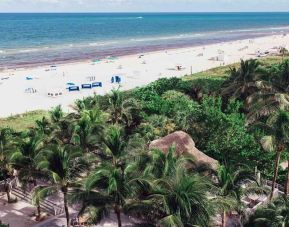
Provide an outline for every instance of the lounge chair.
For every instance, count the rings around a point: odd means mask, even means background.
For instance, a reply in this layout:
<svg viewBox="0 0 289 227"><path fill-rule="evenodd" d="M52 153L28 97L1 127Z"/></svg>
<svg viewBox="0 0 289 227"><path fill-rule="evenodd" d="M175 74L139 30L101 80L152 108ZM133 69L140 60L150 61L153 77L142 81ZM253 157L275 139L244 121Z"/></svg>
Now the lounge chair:
<svg viewBox="0 0 289 227"><path fill-rule="evenodd" d="M74 91L80 91L80 90L79 86L71 86L68 88L69 92Z"/></svg>
<svg viewBox="0 0 289 227"><path fill-rule="evenodd" d="M92 88L97 87L102 87L102 82L96 82L92 83Z"/></svg>
<svg viewBox="0 0 289 227"><path fill-rule="evenodd" d="M92 88L92 84L83 84L81 85L82 89L91 89Z"/></svg>

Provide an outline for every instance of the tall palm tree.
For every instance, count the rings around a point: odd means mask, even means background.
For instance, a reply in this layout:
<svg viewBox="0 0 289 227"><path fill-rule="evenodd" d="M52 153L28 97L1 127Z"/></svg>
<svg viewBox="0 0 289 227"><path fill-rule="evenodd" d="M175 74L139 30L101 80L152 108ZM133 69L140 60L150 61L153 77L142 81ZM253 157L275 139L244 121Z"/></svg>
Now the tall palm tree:
<svg viewBox="0 0 289 227"><path fill-rule="evenodd" d="M210 218L213 214L210 206L210 202L208 198L208 192L211 186L209 182L204 178L194 174L187 175L182 168L177 170L178 173L174 176L157 179L152 183L152 192L147 198L149 202L157 204L160 215L158 222L156 223L161 226L209 226Z"/></svg>
<svg viewBox="0 0 289 227"><path fill-rule="evenodd" d="M84 110L80 115L80 119L79 119L75 122L73 135L72 137L72 141L76 144L78 144L86 151L90 150L91 151L96 148L98 143L99 144L101 139L102 139L105 126L105 121L106 119L104 113L97 108L95 108L91 110Z"/></svg>
<svg viewBox="0 0 289 227"><path fill-rule="evenodd" d="M273 92L263 93L261 93L255 94L254 98L252 98L251 103L253 103L248 109L249 113L247 115L247 123L250 124L256 123L260 119L268 117L272 114L274 114L277 110L277 112L280 110L289 111L289 95L286 93L281 93L274 91Z"/></svg>
<svg viewBox="0 0 289 227"><path fill-rule="evenodd" d="M267 134L271 136L273 142L273 146L276 151L276 156L274 164L274 174L272 182L272 187L270 196L270 200L272 200L274 193L275 188L276 186L276 182L278 175L279 166L281 154L285 151L288 146L289 142L289 113L285 111L281 110L279 110L270 116L265 124L260 123L259 125L264 129Z"/></svg>
<svg viewBox="0 0 289 227"><path fill-rule="evenodd" d="M284 47L283 46L280 50L280 54L282 55L282 61L283 61L286 54L288 54L288 50Z"/></svg>
<svg viewBox="0 0 289 227"><path fill-rule="evenodd" d="M37 178L43 176L41 172L38 168L37 158L41 149L42 149L44 144L43 141L43 134L34 132L36 134L30 135L24 134L18 139L17 144L17 149L12 153L10 157L10 161L14 169L18 170L18 176L19 180L23 183L23 187L25 188L29 182L33 182L34 186L38 184L36 183Z"/></svg>
<svg viewBox="0 0 289 227"><path fill-rule="evenodd" d="M209 199L209 193L212 188L212 186L208 179L197 174L195 169L194 160L190 157L175 155L175 146L172 146L167 153L157 149L153 150L147 155L143 155L137 160L136 165L142 173L144 178L148 179L149 187L145 187L140 195L139 200L130 202L126 208L131 211L145 215L148 220L160 226L209 226L210 221L210 217L214 215L216 210L215 201ZM218 207L222 207L219 203Z"/></svg>
<svg viewBox="0 0 289 227"><path fill-rule="evenodd" d="M72 138L73 140L75 122L76 120L75 116L71 114L64 117L62 117L55 122L54 121L52 128L54 129L53 130L50 136L50 141L56 143L60 143L64 145L72 145L73 143Z"/></svg>
<svg viewBox="0 0 289 227"><path fill-rule="evenodd" d="M263 72L260 67L260 63L255 59L249 60L241 60L240 66L238 69L234 68L230 68L230 76L228 80L223 84L222 95L232 97L238 99L245 100L252 94L261 89L271 89L266 82L262 80L262 76Z"/></svg>
<svg viewBox="0 0 289 227"><path fill-rule="evenodd" d="M40 221L41 215L41 201L42 201L53 192L50 188L46 188L45 186L40 186L42 185L35 187L32 194L32 204L36 206L37 210L37 219L39 219Z"/></svg>
<svg viewBox="0 0 289 227"><path fill-rule="evenodd" d="M138 103L135 99L131 98L126 99L124 98L124 94L118 90L112 90L112 92L109 97L109 111L111 115L111 121L113 124L117 124L124 123L125 125L129 127L133 122L133 116L137 113L139 109L139 105Z"/></svg>
<svg viewBox="0 0 289 227"><path fill-rule="evenodd" d="M65 146L53 144L51 145L41 152L39 159L40 161L38 167L43 171L49 175L53 183L50 185L43 188L43 190L50 191L50 193L55 192L61 191L63 195L63 200L65 213L68 227L70 224L69 219L68 200L68 192L69 190L80 175L82 173L86 170L87 166L84 161L83 152L78 148L67 145Z"/></svg>
<svg viewBox="0 0 289 227"><path fill-rule="evenodd" d="M117 167L112 164L104 163L97 167L86 180L85 189L84 193L82 193L82 197L83 207L80 213L84 213L94 211L94 214L92 218L94 222L98 223L101 219L109 214L112 209L115 214L118 221L118 226L121 227L122 223L121 215L124 211L124 208L130 198L134 198L135 195L137 195L138 188L140 188L143 183L142 182L141 173L137 172L129 165L121 167Z"/></svg>
<svg viewBox="0 0 289 227"><path fill-rule="evenodd" d="M12 135L12 131L7 128L3 128L5 129L0 129L0 178L5 181L5 190L7 197L7 201L9 202L11 201L10 190L11 192L11 187L8 179L10 175L12 170L11 165L9 158L9 154L14 151L15 148L14 139Z"/></svg>
<svg viewBox="0 0 289 227"><path fill-rule="evenodd" d="M102 160L92 173L88 177L85 182L85 193L79 193L78 197L81 197L83 202L83 208L81 213L87 212L94 213L93 218L93 222L98 222L112 210L113 210L117 217L118 222L118 226L122 226L121 214L128 199L137 193L138 189L144 184L140 172L138 172L134 165L126 163L125 157L126 143L124 142L121 128L117 126L109 128L104 142L107 149L105 152L107 156L106 159Z"/></svg>
<svg viewBox="0 0 289 227"><path fill-rule="evenodd" d="M248 113L247 117L249 123L252 123L263 117L267 117L276 111L280 110L289 110L289 62L288 60L277 65L273 66L268 70L267 75L268 73L267 83L268 89L261 89L247 98L248 108Z"/></svg>

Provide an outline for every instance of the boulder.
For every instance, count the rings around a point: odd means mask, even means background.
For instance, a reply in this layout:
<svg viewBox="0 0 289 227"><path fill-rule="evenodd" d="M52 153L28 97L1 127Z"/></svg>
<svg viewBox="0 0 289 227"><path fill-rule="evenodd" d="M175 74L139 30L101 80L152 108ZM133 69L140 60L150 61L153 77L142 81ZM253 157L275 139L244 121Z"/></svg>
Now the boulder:
<svg viewBox="0 0 289 227"><path fill-rule="evenodd" d="M217 169L219 165L218 161L208 156L202 152L198 150L195 146L195 143L191 137L186 133L182 131L177 131L164 137L156 140L152 141L149 146L149 149L159 149L166 153L167 153L169 149L172 145L176 145L176 149L175 152L179 155L185 154L192 155L197 164L203 164L207 165L214 170L218 170Z"/></svg>

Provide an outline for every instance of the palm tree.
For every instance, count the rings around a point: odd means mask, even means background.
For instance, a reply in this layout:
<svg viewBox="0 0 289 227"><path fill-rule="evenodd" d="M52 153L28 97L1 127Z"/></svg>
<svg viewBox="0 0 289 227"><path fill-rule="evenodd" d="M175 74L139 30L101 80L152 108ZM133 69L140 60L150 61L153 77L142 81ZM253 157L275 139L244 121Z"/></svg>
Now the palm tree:
<svg viewBox="0 0 289 227"><path fill-rule="evenodd" d="M242 209L243 205L241 200L243 196L253 193L258 194L266 193L265 189L261 188L258 184L256 180L255 175L247 168L241 168L234 170L228 168L224 166L220 166L218 170L218 181L217 185L219 190L218 195L224 199L235 200L235 204L233 201L231 204L233 206L227 206L228 209L237 208L239 212L239 214ZM226 214L228 210L223 210L222 221L222 226L225 227L226 225ZM250 179L251 183L247 184L245 188L242 187L242 184L243 184Z"/></svg>
<svg viewBox="0 0 289 227"><path fill-rule="evenodd" d="M283 46L280 50L280 54L282 55L282 61L283 61L286 54L288 54L288 50L284 47Z"/></svg>
<svg viewBox="0 0 289 227"><path fill-rule="evenodd" d="M207 196L210 187L210 183L206 179L195 174L191 175L187 175L187 171L180 162L172 175L167 171L163 178L155 178L155 180L146 176L149 174L139 170L137 163L123 164L119 155L114 155L114 162L102 162L98 168L87 178L85 186L88 193L82 193L80 197L82 197L83 205L82 213L88 212L94 219L94 221L100 221L104 216L108 215L111 209L114 211L118 219L118 226L122 226L121 217L122 211L145 215L147 219L149 215L156 216L161 220L154 220L161 226L178 226L193 225L208 226L213 209L211 209L209 200Z"/></svg>
<svg viewBox="0 0 289 227"><path fill-rule="evenodd" d="M150 151L147 155L143 154L137 160L135 164L143 175L150 187L144 187L142 191L139 195L139 200L135 200L126 205L126 209L130 212L139 213L145 216L147 220L160 226L191 226L195 225L204 226L209 226L210 218L216 210L215 201L209 199L209 193L212 186L208 179L196 173L195 164L193 158L189 156L179 156L175 154L175 147L171 146L167 153L156 149ZM224 201L222 205L218 204L219 207L223 207Z"/></svg>
<svg viewBox="0 0 289 227"><path fill-rule="evenodd" d="M83 208L79 214L94 211L94 214L92 218L94 222L98 223L101 219L109 214L112 209L116 215L118 222L118 226L121 227L122 225L121 213L123 213L128 200L132 197L132 199L137 192L137 188L140 187L142 179L140 173L136 172L130 165L120 168L115 166L111 164L105 163L96 168L96 170L87 178L85 186L85 191L82 195Z"/></svg>
<svg viewBox="0 0 289 227"><path fill-rule="evenodd" d="M43 134L34 132L36 134L30 135L26 135L25 133L18 139L17 144L17 149L12 153L10 157L10 161L14 169L18 170L18 176L19 180L23 183L24 189L31 180L35 187L37 184L36 179L43 176L41 172L38 168L37 158L41 149L42 149L44 144L43 141Z"/></svg>
<svg viewBox="0 0 289 227"><path fill-rule="evenodd" d="M45 186L38 186L34 188L32 195L32 204L36 206L37 210L37 219L39 219L40 221L41 215L41 201L43 201L52 191L51 192L50 188L46 188Z"/></svg>
<svg viewBox="0 0 289 227"><path fill-rule="evenodd" d="M249 113L247 115L247 123L250 124L254 123L258 120L262 118L270 116L270 115L275 113L275 112L280 110L289 111L289 95L286 93L281 93L274 91L262 94L260 93L255 95L250 102L254 104L248 108Z"/></svg>
<svg viewBox="0 0 289 227"><path fill-rule="evenodd" d="M50 116L52 123L57 123L64 117L64 113L61 106L59 105L57 106L52 110L48 113L50 113Z"/></svg>
<svg viewBox="0 0 289 227"><path fill-rule="evenodd" d="M288 92L289 90L289 60L285 60L287 61L284 61L280 64L277 65L277 68L275 73L273 73L273 77L272 79L276 85L280 90L284 92Z"/></svg>
<svg viewBox="0 0 289 227"><path fill-rule="evenodd" d="M125 156L126 144L123 139L122 130L119 126L114 126L109 128L106 136L104 142L107 149L105 152L106 154L106 158L102 160L93 172L88 177L85 182L84 192L80 193L77 197L82 199L83 203L83 207L81 213L89 212L90 214L94 212L93 219L94 222L99 222L104 216L108 215L110 210L113 210L117 217L118 222L118 226L122 226L121 214L126 204L128 198L133 197L144 183L141 177L141 173L135 168L136 165L126 163Z"/></svg>
<svg viewBox="0 0 289 227"><path fill-rule="evenodd" d="M7 197L7 201L9 202L11 201L10 190L11 192L11 187L8 179L10 174L8 174L12 171L11 167L11 164L9 158L9 154L14 151L15 148L11 130L7 128L3 128L5 129L0 129L0 178L4 179L5 185L5 190Z"/></svg>
<svg viewBox="0 0 289 227"><path fill-rule="evenodd" d="M289 139L289 113L285 111L281 110L279 110L271 115L268 119L266 123L266 124L259 123L259 126L264 129L267 134L272 141L274 149L276 150L276 156L274 164L274 174L272 182L272 187L270 197L271 201L273 197L276 184L276 179L277 181L279 167L280 159L282 152L288 147Z"/></svg>
<svg viewBox="0 0 289 227"><path fill-rule="evenodd" d="M193 157L184 155L178 156L175 152L175 144L168 149L167 153L163 152L163 151L158 149L154 149L147 153L147 157L143 157L141 161L146 160L146 168L144 169L144 173L152 175L155 179L166 177L172 177L177 173L177 169L180 168L188 168L193 167L194 163L194 161Z"/></svg>
<svg viewBox="0 0 289 227"><path fill-rule="evenodd" d="M68 227L70 225L69 221L68 198L68 191L73 185L77 178L86 170L87 166L84 161L83 152L76 147L71 146L67 145L65 146L53 144L51 145L41 152L39 159L40 161L38 167L52 178L53 185L44 187L43 190L49 191L50 193L54 192L61 191L63 195L64 208Z"/></svg>
<svg viewBox="0 0 289 227"><path fill-rule="evenodd" d="M124 123L128 128L134 122L133 119L134 115L138 112L139 108L139 104L138 103L135 99L131 98L125 99L123 93L118 90L112 90L112 92L109 97L109 102L110 106L109 107L109 111L111 115L111 121L113 124L117 124Z"/></svg>
<svg viewBox="0 0 289 227"><path fill-rule="evenodd" d="M270 86L264 81L262 79L263 70L261 70L260 65L260 64L256 59L253 59L249 60L245 60L247 61L241 60L241 63L239 69L233 68L230 69L230 78L223 84L222 95L232 97L238 99L245 100L252 94L261 89L270 89Z"/></svg>
<svg viewBox="0 0 289 227"><path fill-rule="evenodd" d="M64 117L62 117L55 122L52 127L53 129L52 133L50 136L50 141L56 143L60 143L64 145L72 145L73 143L74 128L76 119L74 115L72 114Z"/></svg>
<svg viewBox="0 0 289 227"><path fill-rule="evenodd" d="M35 121L36 125L36 129L35 127L36 131L37 131L46 135L50 135L51 131L52 131L50 122L49 121L46 117L44 117L40 120L37 120Z"/></svg>
<svg viewBox="0 0 289 227"><path fill-rule="evenodd" d="M93 109L98 106L99 102L99 97L97 95L93 95L80 100L76 100L73 106L71 107L79 113L83 112L81 111L89 110Z"/></svg>
<svg viewBox="0 0 289 227"><path fill-rule="evenodd" d="M105 119L106 121L104 114L97 108L95 108L91 110L84 110L80 115L80 119L79 119L75 122L73 136L72 135L72 140L74 143L79 145L86 151L90 150L91 151L96 148L103 136L103 134L105 126Z"/></svg>
<svg viewBox="0 0 289 227"><path fill-rule="evenodd" d="M247 116L249 124L254 122L262 117L267 117L271 114L278 110L289 110L289 61L287 60L278 65L272 66L268 71L267 85L268 89L264 88L253 94L247 98L248 110L248 114Z"/></svg>
<svg viewBox="0 0 289 227"><path fill-rule="evenodd" d="M161 226L209 226L210 218L212 216L212 212L207 194L211 186L209 182L205 178L201 177L196 174L187 175L182 168L177 170L178 173L173 177L168 177L157 179L152 183L152 193L146 198L152 203L158 204L158 213L161 213L160 219L157 223Z"/></svg>

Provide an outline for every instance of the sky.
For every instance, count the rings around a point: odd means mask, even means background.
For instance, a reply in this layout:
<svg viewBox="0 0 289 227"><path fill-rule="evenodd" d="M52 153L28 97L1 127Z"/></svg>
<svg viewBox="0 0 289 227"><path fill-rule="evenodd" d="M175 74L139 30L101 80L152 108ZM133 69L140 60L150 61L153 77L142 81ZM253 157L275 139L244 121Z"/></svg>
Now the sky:
<svg viewBox="0 0 289 227"><path fill-rule="evenodd" d="M0 0L0 12L251 12L266 11L264 12L283 11L289 11L289 0Z"/></svg>

